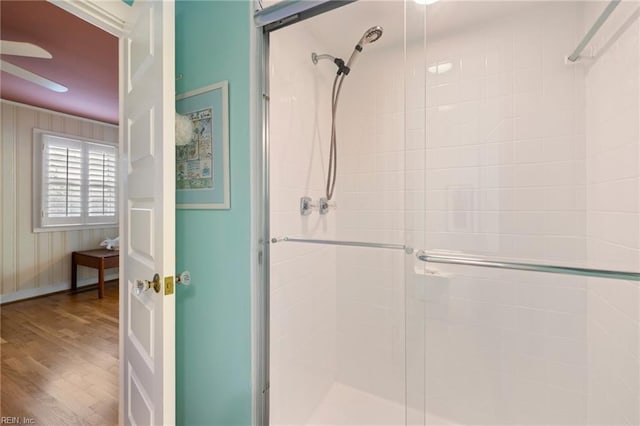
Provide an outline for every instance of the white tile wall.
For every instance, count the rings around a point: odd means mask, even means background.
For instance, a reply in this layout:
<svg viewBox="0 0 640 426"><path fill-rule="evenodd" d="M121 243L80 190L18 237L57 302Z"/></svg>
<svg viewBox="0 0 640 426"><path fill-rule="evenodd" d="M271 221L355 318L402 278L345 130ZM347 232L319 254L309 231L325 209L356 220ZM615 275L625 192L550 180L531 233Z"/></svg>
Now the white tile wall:
<svg viewBox="0 0 640 426"><path fill-rule="evenodd" d="M640 270L640 32L640 3L630 2L621 4L593 41L597 59L586 68L586 119L587 197L587 254L589 263L600 267L636 271ZM640 283L599 279L590 279L588 299L588 380L589 388L588 421L590 425L614 424L621 425L640 425ZM602 4L587 4L585 11L585 26L597 16Z"/></svg>
<svg viewBox="0 0 640 426"><path fill-rule="evenodd" d="M424 180L419 173L407 172L407 180L418 178L412 184L417 191L424 190L412 225L417 232L423 232L427 249L445 249L489 256L552 263L584 264L586 260L586 181L583 70L578 67L565 65L564 58L574 47L581 28L581 7L576 3L531 3L511 13L504 12L465 31L445 32L430 38L427 30L425 63L426 73ZM587 388L587 292L585 279L550 275L434 265L449 276L443 281L428 277L415 279L423 288L425 383L408 390L423 396L427 413L461 424L586 424ZM439 9L427 10L426 29L445 13L446 2ZM420 48L409 49L409 54L423 55ZM408 342L418 348L418 336Z"/></svg>
<svg viewBox="0 0 640 426"><path fill-rule="evenodd" d="M296 210L300 190L312 191L314 198L322 196L329 143L329 98L335 65L323 61L314 68L309 59L311 51L344 55L326 43L326 33L313 40L309 35L307 23L301 23L299 29L275 34L270 44L280 51L272 53L271 63L292 75L286 83L276 68L271 90L272 96L288 98L287 102L272 103L272 170L281 176L272 176L272 232L349 240L402 243L404 239L404 83L402 50L389 49L394 36L387 33L381 41L367 47L343 84L338 111L338 174L334 201L338 208L319 220L317 213L302 220ZM289 412L277 418L299 423L326 384L333 380L351 388L404 404L404 259L402 254L370 249L340 247L327 250L327 263L332 269L331 283L318 282L321 263L305 264L301 269L317 275L310 285L331 287L334 293L332 318L324 317L335 333L333 361L336 371L325 371L325 377L309 383L309 391L300 388L304 381L291 362L286 362L288 372L276 367L281 386L272 383L272 398L281 398L271 404L277 410ZM316 255L318 248L292 247L273 261L272 284L282 274L291 274L302 265L299 250L307 250L311 257ZM389 9L392 16L384 17L402 29L404 4L396 2ZM299 317L293 316L272 326L272 333L285 333ZM279 294L272 294L278 309L287 304ZM313 182L308 188L290 188L305 179ZM290 398L303 399L304 409L292 406ZM403 422L403 410L396 410L394 424ZM295 383L279 378L288 374L295 375L299 381ZM305 115L319 117L317 122L303 123ZM353 46L345 40L338 48L347 51ZM298 159L298 170L291 172L289 163ZM364 23L353 28L359 33L370 26ZM310 129L313 142L300 136ZM323 358L332 356L326 349L321 349ZM313 159L309 160L310 143L313 143ZM274 247L273 252L286 250L284 246ZM367 9L366 3L352 6ZM293 344L302 344L301 340L289 340ZM276 355L276 359L285 361L284 356ZM311 396L299 396L308 392Z"/></svg>
<svg viewBox="0 0 640 426"><path fill-rule="evenodd" d="M338 127L342 160L338 175L337 198L337 235L339 239L402 244L404 240L404 190L405 182L403 53L396 46L386 47L382 42L368 46L346 81L341 99ZM404 404L405 399L404 288L404 253L387 250L354 248L339 248L337 259L337 380L347 385ZM398 20L402 20L402 6L400 2L394 12ZM395 420L403 423L402 415Z"/></svg>
<svg viewBox="0 0 640 426"><path fill-rule="evenodd" d="M336 374L336 248L289 243L282 243L271 246L271 360L271 424L304 424L334 381ZM326 73L319 73L310 60L310 51L318 46L318 41L305 31L304 27L292 26L273 34L270 53L271 101L270 107L271 159L271 231L273 236L305 236L311 238L334 238L335 232L336 214L321 216L316 212L303 218L299 212L299 198L309 196L315 200L324 195L324 183L328 146L328 134L320 129L329 129L329 100L327 88L331 84Z"/></svg>

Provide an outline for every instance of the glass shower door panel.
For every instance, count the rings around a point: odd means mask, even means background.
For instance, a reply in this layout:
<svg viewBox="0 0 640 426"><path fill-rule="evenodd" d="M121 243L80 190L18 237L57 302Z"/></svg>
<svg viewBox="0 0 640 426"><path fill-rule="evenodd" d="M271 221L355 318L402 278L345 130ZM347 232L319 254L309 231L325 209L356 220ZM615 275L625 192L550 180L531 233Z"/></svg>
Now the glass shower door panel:
<svg viewBox="0 0 640 426"><path fill-rule="evenodd" d="M342 85L336 115L338 166L335 193L328 213L320 216L316 210L310 217L317 217L321 228L332 221L333 240L377 244L382 243L403 244L404 138L402 124L403 110L403 64L402 33L404 13L403 3L394 1L363 1L349 4L309 20L317 36L307 44L317 53L335 55L347 61L354 45L367 29L377 26L383 27L383 34L378 40L364 45ZM398 249L336 246L334 250L335 277L334 300L335 361L333 365L334 381L309 422L316 424L405 424L405 355L404 253ZM312 89L329 97L337 68L329 60L313 65L308 54L299 60L314 73L328 79ZM320 141L315 149L325 166L329 153L331 120L315 124L309 115L309 124L319 126L309 128L309 135L318 134ZM330 99L319 104L318 116L324 113L331 114ZM308 194L315 199L324 195L324 191Z"/></svg>
<svg viewBox="0 0 640 426"><path fill-rule="evenodd" d="M505 259L515 262L640 272L640 90L639 27L637 5L620 5L595 36L590 46L597 49L596 59L583 59L572 65L563 59L574 50L608 2L442 2L427 7L425 63L426 73L423 249L444 255ZM415 293L423 308L425 424L637 424L640 420L640 307L640 289L637 281L417 262L412 267L424 275Z"/></svg>

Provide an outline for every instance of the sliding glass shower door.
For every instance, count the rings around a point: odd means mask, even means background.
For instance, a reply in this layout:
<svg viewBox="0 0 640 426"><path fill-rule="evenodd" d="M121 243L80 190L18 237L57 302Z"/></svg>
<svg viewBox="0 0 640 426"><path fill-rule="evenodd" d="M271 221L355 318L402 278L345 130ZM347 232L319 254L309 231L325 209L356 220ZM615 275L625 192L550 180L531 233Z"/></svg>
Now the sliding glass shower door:
<svg viewBox="0 0 640 426"><path fill-rule="evenodd" d="M357 1L314 15L305 10L268 23L267 159L269 294L269 424L360 425L640 425L640 6L636 2L408 1ZM335 192L328 190L330 161L337 165Z"/></svg>
<svg viewBox="0 0 640 426"><path fill-rule="evenodd" d="M270 237L270 424L347 425L404 424L406 416L405 320L404 243L404 104L403 100L404 64L404 6L403 2L355 2L269 33ZM329 167L333 138L337 145L335 191L328 191ZM346 77L341 66L350 66Z"/></svg>
<svg viewBox="0 0 640 426"><path fill-rule="evenodd" d="M415 48L415 70L407 69L407 232L421 252L407 263L406 272L413 275L407 306L408 403L418 408L414 424L631 425L640 423L640 209L639 10L638 3L594 2L441 2L428 6L406 5L423 11L424 21L418 22L417 13L407 14L408 36L411 22L423 37L407 47L409 61ZM423 104L417 96L416 121L411 108L414 93L424 93ZM423 375L412 382L412 371ZM575 57L576 47L586 47Z"/></svg>

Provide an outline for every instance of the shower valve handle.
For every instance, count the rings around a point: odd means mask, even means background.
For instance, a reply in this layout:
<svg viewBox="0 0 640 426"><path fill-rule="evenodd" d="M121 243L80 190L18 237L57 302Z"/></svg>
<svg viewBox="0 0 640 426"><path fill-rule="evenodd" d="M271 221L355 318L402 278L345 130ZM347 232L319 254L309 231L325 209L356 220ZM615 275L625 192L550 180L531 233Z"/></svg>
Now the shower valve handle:
<svg viewBox="0 0 640 426"><path fill-rule="evenodd" d="M335 203L329 202L327 198L323 197L318 200L318 204L314 204L312 198L307 196L305 196L300 198L300 214L303 216L307 216L311 214L314 210L318 210L319 214L323 215L328 213L331 208L335 208Z"/></svg>

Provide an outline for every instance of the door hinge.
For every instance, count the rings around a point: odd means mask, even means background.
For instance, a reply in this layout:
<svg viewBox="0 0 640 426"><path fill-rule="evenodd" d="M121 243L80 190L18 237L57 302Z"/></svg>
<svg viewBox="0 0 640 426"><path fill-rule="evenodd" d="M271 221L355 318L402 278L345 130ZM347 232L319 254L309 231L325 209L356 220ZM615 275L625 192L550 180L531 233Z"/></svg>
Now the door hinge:
<svg viewBox="0 0 640 426"><path fill-rule="evenodd" d="M164 294L166 295L170 295L174 293L174 277L172 276L166 276L164 279L165 289Z"/></svg>

